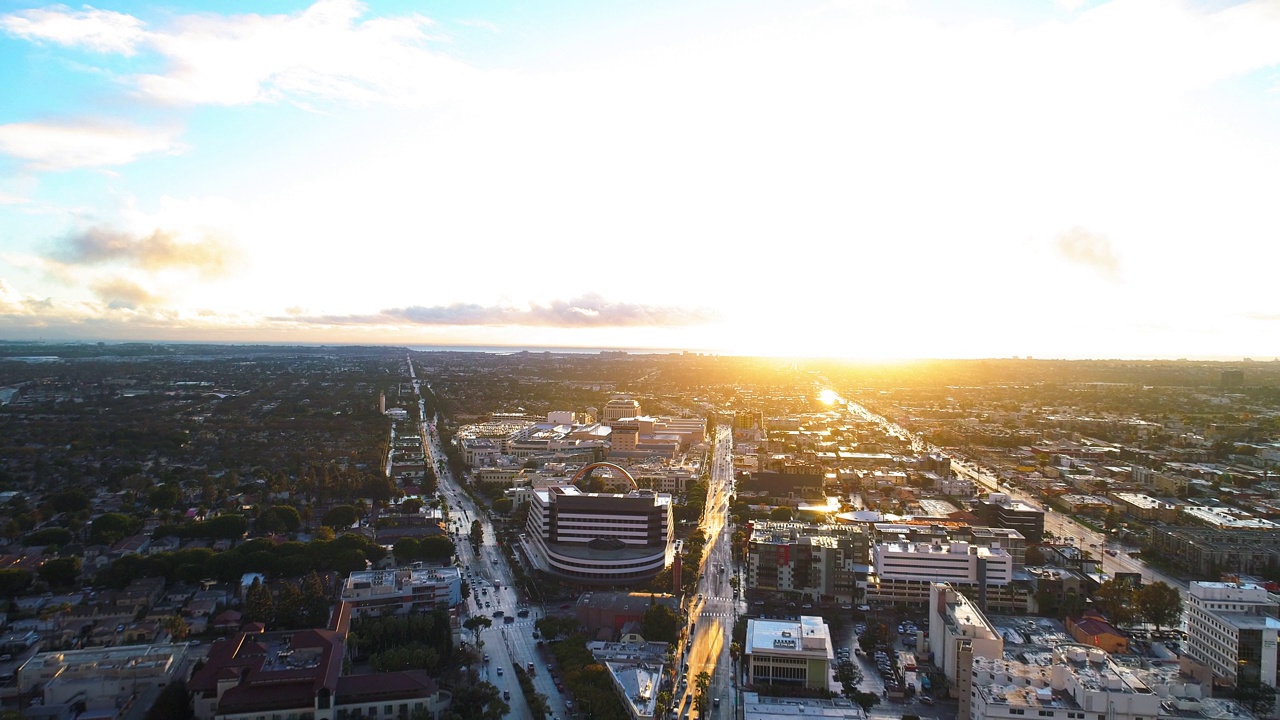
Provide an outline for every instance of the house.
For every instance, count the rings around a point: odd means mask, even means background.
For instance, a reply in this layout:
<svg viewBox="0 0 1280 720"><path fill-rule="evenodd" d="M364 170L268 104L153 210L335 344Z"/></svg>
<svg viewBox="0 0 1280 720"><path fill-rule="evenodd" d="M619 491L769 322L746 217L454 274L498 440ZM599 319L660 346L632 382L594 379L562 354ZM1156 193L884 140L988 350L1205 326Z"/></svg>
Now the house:
<svg viewBox="0 0 1280 720"><path fill-rule="evenodd" d="M215 631L224 632L238 632L242 624L242 613L232 610L226 610L215 617L213 621L213 626Z"/></svg>

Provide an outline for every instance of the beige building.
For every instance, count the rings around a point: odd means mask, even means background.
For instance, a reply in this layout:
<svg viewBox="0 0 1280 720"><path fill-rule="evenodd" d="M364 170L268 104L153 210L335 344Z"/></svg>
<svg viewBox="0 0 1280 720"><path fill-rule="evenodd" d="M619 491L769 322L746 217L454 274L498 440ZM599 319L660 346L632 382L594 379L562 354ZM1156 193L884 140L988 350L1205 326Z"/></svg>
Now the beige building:
<svg viewBox="0 0 1280 720"><path fill-rule="evenodd" d="M821 617L803 616L797 621L748 620L745 649L750 684L785 685L827 689L830 665L835 656L828 629Z"/></svg>
<svg viewBox="0 0 1280 720"><path fill-rule="evenodd" d="M979 658L997 659L1003 656L1003 639L1001 635L977 606L949 584L938 583L933 586L929 604L929 649L933 653L934 663L942 669L950 685L953 697L959 700L958 720L969 720L973 693L973 671L975 660Z"/></svg>

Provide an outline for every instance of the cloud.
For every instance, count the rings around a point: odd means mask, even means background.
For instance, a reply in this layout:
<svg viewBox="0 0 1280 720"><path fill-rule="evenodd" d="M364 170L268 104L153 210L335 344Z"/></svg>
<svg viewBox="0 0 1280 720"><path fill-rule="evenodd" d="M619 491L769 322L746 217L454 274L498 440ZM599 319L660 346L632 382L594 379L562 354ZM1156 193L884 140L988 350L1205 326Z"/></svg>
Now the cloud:
<svg viewBox="0 0 1280 720"><path fill-rule="evenodd" d="M460 303L430 307L416 306L384 310L374 315L338 315L281 317L274 320L327 325L376 325L403 324L437 326L514 326L580 328L623 327L670 327L706 324L717 319L715 313L705 310L614 302L609 302L596 295L588 295L570 300L556 300L546 304L533 303L525 307Z"/></svg>
<svg viewBox="0 0 1280 720"><path fill-rule="evenodd" d="M18 37L129 55L144 51L158 54L164 68L162 72L125 75L123 81L142 96L165 103L180 105L237 105L286 99L301 103L317 100L420 102L437 96L446 88L467 89L471 72L468 67L444 54L430 50L432 19L416 14L387 18L362 18L368 8L353 0L321 0L294 14L178 15L162 27L149 27L133 16L93 10L75 11L61 5L0 17L0 27Z"/></svg>
<svg viewBox="0 0 1280 720"><path fill-rule="evenodd" d="M92 266L110 264L120 264L148 271L177 270L193 270L206 277L227 276L237 264L240 257L239 249L232 243L216 236L208 235L195 242L182 241L175 232L156 229L148 235L140 235L99 227L94 227L66 236L50 254L50 258L63 264Z"/></svg>
<svg viewBox="0 0 1280 720"><path fill-rule="evenodd" d="M25 161L31 169L46 171L61 171L79 168L101 167L126 164L146 155L177 152L180 148L175 139L176 131L93 121L66 123L17 123L0 126L0 152Z"/></svg>
<svg viewBox="0 0 1280 720"><path fill-rule="evenodd" d="M1069 261L1094 270L1104 278L1113 282L1119 281L1121 265L1120 260L1113 251L1110 240L1104 235L1090 231L1080 227L1074 227L1056 236L1055 247L1059 254Z"/></svg>
<svg viewBox="0 0 1280 720"><path fill-rule="evenodd" d="M23 10L0 18L0 28L12 36L35 41L46 41L69 47L80 47L101 53L114 53L131 56L145 35L142 21L128 14L95 9L87 6L77 11L62 5L56 5L49 8Z"/></svg>
<svg viewBox="0 0 1280 720"><path fill-rule="evenodd" d="M139 285L123 278L110 278L94 285L93 291L106 305L110 309L126 309L133 310L149 306L154 306L164 301L162 297L153 294Z"/></svg>

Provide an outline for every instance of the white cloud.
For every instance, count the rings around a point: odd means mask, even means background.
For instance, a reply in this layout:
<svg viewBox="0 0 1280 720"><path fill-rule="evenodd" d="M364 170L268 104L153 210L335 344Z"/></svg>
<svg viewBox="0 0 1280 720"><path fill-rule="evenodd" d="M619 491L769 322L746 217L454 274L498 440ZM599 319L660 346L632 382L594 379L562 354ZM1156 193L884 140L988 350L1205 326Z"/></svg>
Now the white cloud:
<svg viewBox="0 0 1280 720"><path fill-rule="evenodd" d="M35 170L58 171L80 168L105 167L126 164L146 155L177 152L181 146L175 141L176 132L171 130L138 127L124 124L93 121L59 123L17 123L0 126L0 152L19 159Z"/></svg>
<svg viewBox="0 0 1280 720"><path fill-rule="evenodd" d="M44 41L71 47L80 47L99 52L132 55L144 36L143 21L127 14L97 9L87 6L78 11L59 4L48 8L22 10L0 18L0 26L9 34L29 40Z"/></svg>

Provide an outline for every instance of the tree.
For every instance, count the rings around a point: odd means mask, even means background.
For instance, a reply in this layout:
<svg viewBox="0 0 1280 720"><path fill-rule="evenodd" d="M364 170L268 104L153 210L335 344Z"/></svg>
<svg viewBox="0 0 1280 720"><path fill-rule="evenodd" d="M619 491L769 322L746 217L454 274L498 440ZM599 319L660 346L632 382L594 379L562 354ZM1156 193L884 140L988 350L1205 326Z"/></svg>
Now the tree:
<svg viewBox="0 0 1280 720"><path fill-rule="evenodd" d="M157 488L151 492L148 498L148 505L153 508L161 511L173 509L182 501L183 495L180 487L171 483L167 483Z"/></svg>
<svg viewBox="0 0 1280 720"><path fill-rule="evenodd" d="M463 627L471 631L478 645L480 631L492 626L492 620L486 615L474 615L463 622Z"/></svg>
<svg viewBox="0 0 1280 720"><path fill-rule="evenodd" d="M272 534L288 532L296 532L301 525L301 517L297 510L290 506L274 506L262 511L259 515L255 524L257 531L261 533Z"/></svg>
<svg viewBox="0 0 1280 720"><path fill-rule="evenodd" d="M178 615L172 615L164 618L162 622L162 626L170 635L173 642L180 642L188 636L189 632L189 627L184 619Z"/></svg>
<svg viewBox="0 0 1280 720"><path fill-rule="evenodd" d="M1233 694L1235 699L1257 716L1269 716L1274 709L1277 695L1277 689L1261 682L1255 677L1244 678L1242 675Z"/></svg>
<svg viewBox="0 0 1280 720"><path fill-rule="evenodd" d="M256 578L247 590L245 598L245 621L250 622L260 622L268 625L274 622L275 616L275 603L271 590Z"/></svg>
<svg viewBox="0 0 1280 720"><path fill-rule="evenodd" d="M399 505L399 509L402 514L416 514L421 510L424 505L423 501L419 498L415 497L404 499Z"/></svg>
<svg viewBox="0 0 1280 720"><path fill-rule="evenodd" d="M301 592L293 582L287 581L280 584L275 600L275 627L286 628L294 628L301 627L303 622L303 597Z"/></svg>
<svg viewBox="0 0 1280 720"><path fill-rule="evenodd" d="M855 691L851 697L852 701L859 705L863 709L864 713L868 713L872 708L880 703L880 697L873 693L859 691Z"/></svg>
<svg viewBox="0 0 1280 720"><path fill-rule="evenodd" d="M456 552L456 546L446 535L424 537L418 541L418 557L430 561L443 561L451 558Z"/></svg>
<svg viewBox="0 0 1280 720"><path fill-rule="evenodd" d="M322 525L338 529L343 529L348 528L355 524L359 519L359 515L354 507L350 505L338 505L329 510L324 516L321 521Z"/></svg>
<svg viewBox="0 0 1280 720"><path fill-rule="evenodd" d="M495 500L492 505L493 511L503 515L509 514L513 508L513 501L509 498L503 497Z"/></svg>
<svg viewBox="0 0 1280 720"><path fill-rule="evenodd" d="M650 605L644 614L642 631L645 640L649 642L661 642L674 643L678 638L681 622L681 618L667 606L655 602Z"/></svg>
<svg viewBox="0 0 1280 720"><path fill-rule="evenodd" d="M136 532L140 526L140 522L134 518L118 513L106 513L93 520L90 527L90 542L94 544L113 545L122 539Z"/></svg>
<svg viewBox="0 0 1280 720"><path fill-rule="evenodd" d="M499 689L487 681L455 688L449 709L441 715L442 720L500 720L510 712L510 706L502 700Z"/></svg>
<svg viewBox="0 0 1280 720"><path fill-rule="evenodd" d="M708 672L704 671L696 675L695 684L695 694L694 703L698 710L699 717L703 717L707 714L711 700L708 696L711 677Z"/></svg>
<svg viewBox="0 0 1280 720"><path fill-rule="evenodd" d="M82 560L78 557L73 556L53 559L44 563L37 571L41 579L56 588L63 588L76 585L82 568Z"/></svg>
<svg viewBox="0 0 1280 720"><path fill-rule="evenodd" d="M302 590L303 626L310 628L319 628L327 626L330 616L330 603L319 575L313 570L303 581Z"/></svg>
<svg viewBox="0 0 1280 720"><path fill-rule="evenodd" d="M775 508L770 512L770 519L777 521L790 521L793 517L793 512L792 508L783 506Z"/></svg>
<svg viewBox="0 0 1280 720"><path fill-rule="evenodd" d="M54 510L59 513L68 512L78 512L86 510L90 508L90 500L83 490L67 490L53 495L50 500Z"/></svg>
<svg viewBox="0 0 1280 720"><path fill-rule="evenodd" d="M194 716L191 700L184 680L176 679L167 684L161 692L145 716L145 720L191 720Z"/></svg>
<svg viewBox="0 0 1280 720"><path fill-rule="evenodd" d="M1135 606L1136 592L1132 584L1126 581L1112 579L1103 583L1093 595L1094 602L1113 624L1120 625L1130 625L1138 618L1138 612Z"/></svg>
<svg viewBox="0 0 1280 720"><path fill-rule="evenodd" d="M483 525L478 519L472 521L470 532L470 541L473 546L478 547L483 544Z"/></svg>
<svg viewBox="0 0 1280 720"><path fill-rule="evenodd" d="M1145 586L1137 592L1136 603L1139 611L1146 620L1156 626L1157 632L1163 627L1174 626L1180 622L1183 608L1181 595L1177 589L1162 582L1156 582Z"/></svg>
<svg viewBox="0 0 1280 720"><path fill-rule="evenodd" d="M392 551L397 563L404 563L411 562L419 557L421 552L419 541L409 536L398 540L394 543Z"/></svg>

